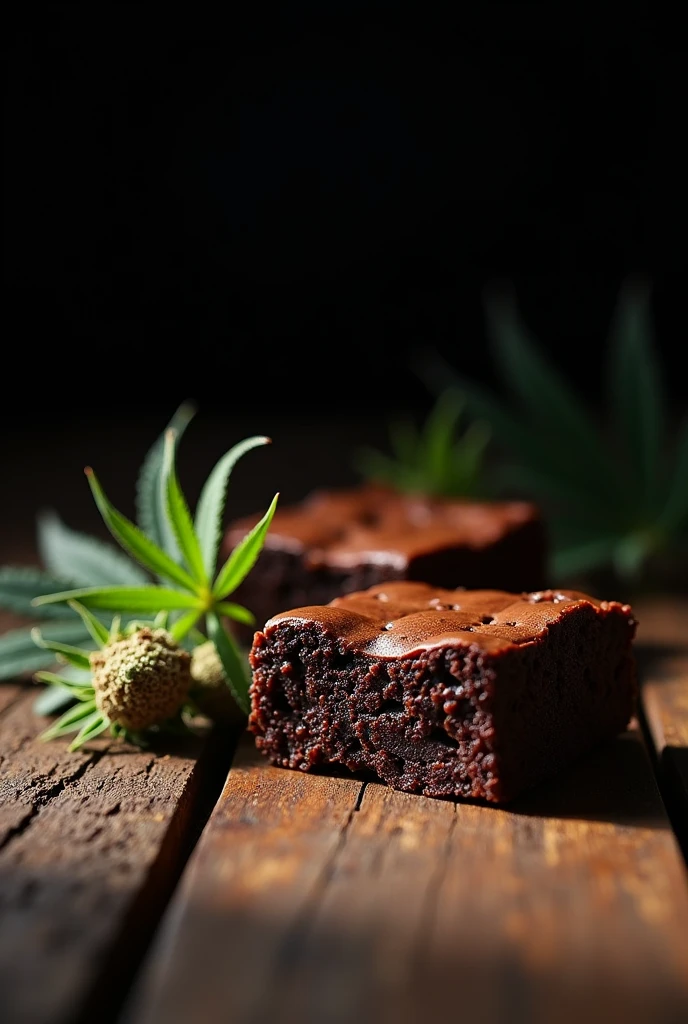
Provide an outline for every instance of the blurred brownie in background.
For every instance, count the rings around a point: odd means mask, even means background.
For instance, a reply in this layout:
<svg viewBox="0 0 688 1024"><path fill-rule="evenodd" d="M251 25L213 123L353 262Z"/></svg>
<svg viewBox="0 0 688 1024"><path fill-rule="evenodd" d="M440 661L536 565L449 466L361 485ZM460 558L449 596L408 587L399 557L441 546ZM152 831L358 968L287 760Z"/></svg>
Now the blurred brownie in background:
<svg viewBox="0 0 688 1024"><path fill-rule="evenodd" d="M255 613L258 627L285 608L327 603L338 596L389 581L412 580L449 588L494 588L514 592L538 590L546 585L546 534L537 507L526 502L479 502L463 499L441 499L401 493L369 484L355 489L315 492L299 504L277 510L257 565L233 597ZM224 540L225 556L260 518L256 515L231 523Z"/></svg>

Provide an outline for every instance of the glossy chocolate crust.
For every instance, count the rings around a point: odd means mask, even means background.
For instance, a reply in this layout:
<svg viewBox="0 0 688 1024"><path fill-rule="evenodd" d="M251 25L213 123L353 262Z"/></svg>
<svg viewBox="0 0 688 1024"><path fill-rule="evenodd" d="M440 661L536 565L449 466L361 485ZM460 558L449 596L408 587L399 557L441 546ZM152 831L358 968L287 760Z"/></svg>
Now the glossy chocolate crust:
<svg viewBox="0 0 688 1024"><path fill-rule="evenodd" d="M444 587L499 587L510 591L531 590L544 585L546 549L544 528L536 507L526 502L480 502L402 495L381 487L367 486L345 491L317 492L298 505L277 510L262 554L236 598L251 608L260 624L282 609L309 604L326 604L339 595L368 588L373 584L395 580L417 580ZM257 521L256 516L233 523L225 538L226 555Z"/></svg>
<svg viewBox="0 0 688 1024"><path fill-rule="evenodd" d="M255 636L250 658L253 671L250 725L259 748L277 765L305 770L328 764L341 764L352 770L370 770L393 787L432 796L479 798L498 803L506 802L563 767L601 741L625 729L633 713L636 687L632 642L636 625L630 606L596 599L573 591L543 591L521 594L492 591L444 590L417 583L397 582L340 598L325 606L311 606L278 614Z"/></svg>

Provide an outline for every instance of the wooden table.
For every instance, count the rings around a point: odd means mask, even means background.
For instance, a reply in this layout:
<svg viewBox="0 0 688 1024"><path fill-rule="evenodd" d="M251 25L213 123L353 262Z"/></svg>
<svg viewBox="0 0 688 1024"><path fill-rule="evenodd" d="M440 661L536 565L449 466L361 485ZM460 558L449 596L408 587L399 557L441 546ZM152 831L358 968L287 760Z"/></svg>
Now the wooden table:
<svg viewBox="0 0 688 1024"><path fill-rule="evenodd" d="M676 1022L688 1019L688 883L677 837L685 842L688 805L688 602L658 601L640 608L639 658L644 681L640 724L508 810L426 799L346 776L306 775L268 767L247 737L211 734L146 753L100 740L78 754L66 754L64 742L40 743L34 738L44 724L32 713L33 688L14 684L0 687L0 1019L6 1024L55 1024L93 1019L141 1024L196 1022L418 1022L441 1017L489 1022Z"/></svg>

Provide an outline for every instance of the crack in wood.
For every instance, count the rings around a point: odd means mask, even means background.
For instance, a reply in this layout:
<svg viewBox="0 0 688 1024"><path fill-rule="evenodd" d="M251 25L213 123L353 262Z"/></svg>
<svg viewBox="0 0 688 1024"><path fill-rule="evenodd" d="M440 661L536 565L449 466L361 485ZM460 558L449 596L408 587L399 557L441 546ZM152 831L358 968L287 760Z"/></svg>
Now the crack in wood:
<svg viewBox="0 0 688 1024"><path fill-rule="evenodd" d="M48 806L51 802L55 798L70 785L77 781L100 756L94 753L93 759L82 764L71 776L63 777L56 781L55 785L47 788L41 788L40 792L26 805L28 810L17 825L8 829L0 841L0 851L6 851L13 840L17 840L31 827L33 822L40 814L42 809ZM48 779L56 771L54 766L43 778ZM21 802L17 801L18 808L24 806Z"/></svg>
<svg viewBox="0 0 688 1024"><path fill-rule="evenodd" d="M309 916L315 916L319 902L336 871L337 864L341 857L344 850L354 817L360 810L368 783L363 782L358 793L355 803L340 830L338 841L329 859L323 867L321 874L314 887L311 899Z"/></svg>
<svg viewBox="0 0 688 1024"><path fill-rule="evenodd" d="M0 836L0 852L6 848L14 837L22 834L36 816L39 810L38 806L34 804L28 804L25 811L15 807L16 810L20 810L20 814L17 823L6 828L4 835Z"/></svg>
<svg viewBox="0 0 688 1024"><path fill-rule="evenodd" d="M285 952L308 933L317 916L318 909L323 900L329 885L336 872L337 863L341 859L355 815L360 812L368 782L362 782L355 801L340 828L336 845L325 862L310 891L286 932L276 952L276 962L283 961Z"/></svg>
<svg viewBox="0 0 688 1024"><path fill-rule="evenodd" d="M0 685L0 719L7 713L8 713L21 697L25 691L26 687L16 684L2 682Z"/></svg>
<svg viewBox="0 0 688 1024"><path fill-rule="evenodd" d="M438 903L443 883L447 873L451 854L453 840L459 817L456 804L453 804L453 813L436 867L429 879L420 913L416 941L416 954L420 957L423 951L424 942L432 931L437 912Z"/></svg>

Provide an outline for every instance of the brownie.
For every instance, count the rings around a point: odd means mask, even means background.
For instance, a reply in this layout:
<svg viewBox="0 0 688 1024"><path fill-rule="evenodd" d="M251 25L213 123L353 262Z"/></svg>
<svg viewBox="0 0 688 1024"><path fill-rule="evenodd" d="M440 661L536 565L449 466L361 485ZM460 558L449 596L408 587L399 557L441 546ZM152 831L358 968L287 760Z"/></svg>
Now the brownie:
<svg viewBox="0 0 688 1024"><path fill-rule="evenodd" d="M545 591L517 594L493 590L443 590L419 583L394 582L334 600L329 605L300 608L277 615L256 633L250 656L252 671L250 727L260 748L275 765L306 770L333 763L355 770L370 770L391 787L432 796L476 798L503 803L552 774L601 741L625 729L633 713L636 688L632 641L636 625L630 606L613 601L600 601L575 591Z"/></svg>
<svg viewBox="0 0 688 1024"><path fill-rule="evenodd" d="M261 557L235 597L253 611L259 624L286 608L327 603L337 596L391 580L417 580L443 587L495 587L514 591L538 589L546 584L546 544L543 524L535 505L523 502L483 502L404 495L378 486L370 485L343 491L316 492L300 504L276 511ZM226 555L258 520L257 516L233 523L224 539Z"/></svg>

